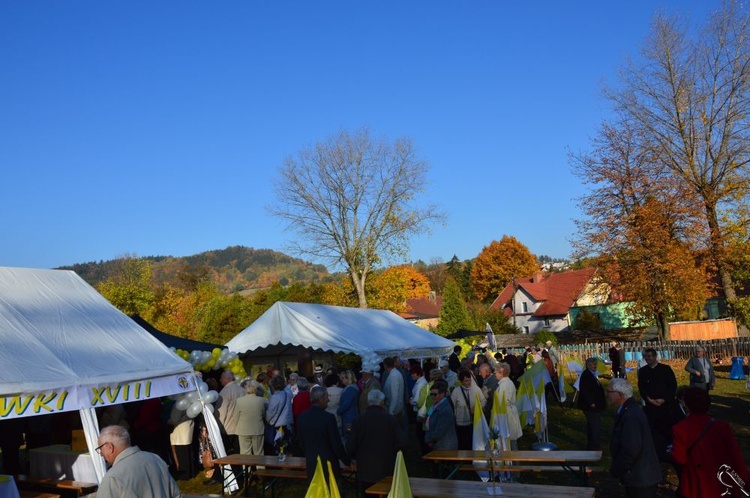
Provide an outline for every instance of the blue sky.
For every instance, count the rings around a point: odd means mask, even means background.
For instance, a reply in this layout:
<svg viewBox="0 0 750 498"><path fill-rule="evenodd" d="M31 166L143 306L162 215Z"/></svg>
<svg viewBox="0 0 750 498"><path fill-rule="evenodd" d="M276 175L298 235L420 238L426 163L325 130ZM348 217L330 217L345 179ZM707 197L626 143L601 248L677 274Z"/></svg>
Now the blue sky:
<svg viewBox="0 0 750 498"><path fill-rule="evenodd" d="M698 24L719 0L607 1L356 1L44 1L6 0L0 3L0 166L2 173L0 266L50 267L115 258L126 254L180 256L236 245L283 250L293 236L264 209L273 201L271 182L284 158L342 129L368 126L375 135L410 137L431 167L428 201L440 205L449 218L446 225L412 241L410 259L474 258L484 246L506 234L515 236L534 253L567 258L575 232L576 198L585 191L571 172L567 152L583 150L609 108L600 94L603 82L616 83L616 72L627 56L637 57L657 9L680 10Z"/></svg>

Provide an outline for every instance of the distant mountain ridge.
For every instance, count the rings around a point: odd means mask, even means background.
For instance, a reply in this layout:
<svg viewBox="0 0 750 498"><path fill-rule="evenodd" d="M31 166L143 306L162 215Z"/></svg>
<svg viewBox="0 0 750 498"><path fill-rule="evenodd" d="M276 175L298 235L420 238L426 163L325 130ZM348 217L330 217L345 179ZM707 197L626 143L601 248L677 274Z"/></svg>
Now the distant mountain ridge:
<svg viewBox="0 0 750 498"><path fill-rule="evenodd" d="M310 263L270 249L257 249L237 245L218 250L212 250L193 255L181 257L165 256L149 256L136 258L149 261L152 267L154 282L158 284L178 280L178 274L186 270L197 273L204 273L215 283L222 292L231 293L256 290L269 287L276 281L284 285L296 282L304 283L321 282L329 279L331 275L324 265ZM59 268L74 271L94 287L114 276L121 266L122 258L112 260L82 263Z"/></svg>

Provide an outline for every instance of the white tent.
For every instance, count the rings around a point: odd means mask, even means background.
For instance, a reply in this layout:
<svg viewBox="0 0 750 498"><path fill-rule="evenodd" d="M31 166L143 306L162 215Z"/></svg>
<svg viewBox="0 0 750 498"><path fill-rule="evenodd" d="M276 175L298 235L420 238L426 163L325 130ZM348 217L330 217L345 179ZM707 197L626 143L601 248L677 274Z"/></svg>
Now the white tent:
<svg viewBox="0 0 750 498"><path fill-rule="evenodd" d="M351 308L303 303L277 302L259 318L225 345L232 351L242 353L278 345L300 346L317 350L359 354L374 353L382 359L389 356L398 356L404 358L420 358L441 356L451 353L455 343L419 327L386 310Z"/></svg>
<svg viewBox="0 0 750 498"><path fill-rule="evenodd" d="M196 383L191 365L175 355L160 342L114 306L72 271L31 269L0 267L0 409L0 419L23 417L76 410L80 411L89 451L93 457L99 432L94 408L115 404L195 391ZM204 410L213 441L221 441L217 425L211 413ZM105 470L103 458L93 458L97 477L101 480Z"/></svg>

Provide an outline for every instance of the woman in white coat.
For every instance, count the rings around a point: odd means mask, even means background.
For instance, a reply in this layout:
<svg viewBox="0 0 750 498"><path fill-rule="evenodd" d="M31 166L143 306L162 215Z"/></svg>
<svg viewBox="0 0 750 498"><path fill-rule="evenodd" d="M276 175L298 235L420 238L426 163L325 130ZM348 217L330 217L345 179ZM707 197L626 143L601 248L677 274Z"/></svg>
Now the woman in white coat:
<svg viewBox="0 0 750 498"><path fill-rule="evenodd" d="M475 382L472 373L467 369L461 369L458 374L460 386L453 389L451 396L454 411L459 450L473 450L473 423L475 410L483 410L486 400L485 395ZM479 399L480 406L476 407L477 399Z"/></svg>
<svg viewBox="0 0 750 498"><path fill-rule="evenodd" d="M516 388L510 377L510 366L506 363L499 363L495 369L495 376L498 381L498 386L494 395L498 397L498 403L502 402L503 396L505 396L507 411L507 418L509 430L511 446L512 450L518 450L517 440L521 437L523 433L516 405Z"/></svg>

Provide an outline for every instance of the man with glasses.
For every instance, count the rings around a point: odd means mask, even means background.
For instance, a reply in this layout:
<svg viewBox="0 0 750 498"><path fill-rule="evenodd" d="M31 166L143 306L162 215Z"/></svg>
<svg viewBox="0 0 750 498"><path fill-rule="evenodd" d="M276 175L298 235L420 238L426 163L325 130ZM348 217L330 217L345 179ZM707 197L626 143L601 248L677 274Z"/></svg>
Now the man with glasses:
<svg viewBox="0 0 750 498"><path fill-rule="evenodd" d="M653 442L650 428L646 417L636 401L632 397L633 389L628 380L621 378L611 380L606 391L609 403L616 411L615 421L610 443L610 449L612 460L610 474L621 482L625 486L626 496L631 497L645 498L656 497L657 485L662 479L660 464Z"/></svg>
<svg viewBox="0 0 750 498"><path fill-rule="evenodd" d="M455 417L454 412L447 397L448 387L447 383L442 379L435 382L430 388L430 395L433 401L433 406L429 409L425 425L425 442L433 450L458 450L458 442L455 427Z"/></svg>
<svg viewBox="0 0 750 498"><path fill-rule="evenodd" d="M144 498L181 498L181 492L168 470L166 463L158 456L149 452L142 451L136 446L131 446L130 436L127 430L120 426L109 426L102 429L98 439L98 446L95 451L101 455L111 467L102 479L97 491L97 498L119 498L123 497Z"/></svg>

